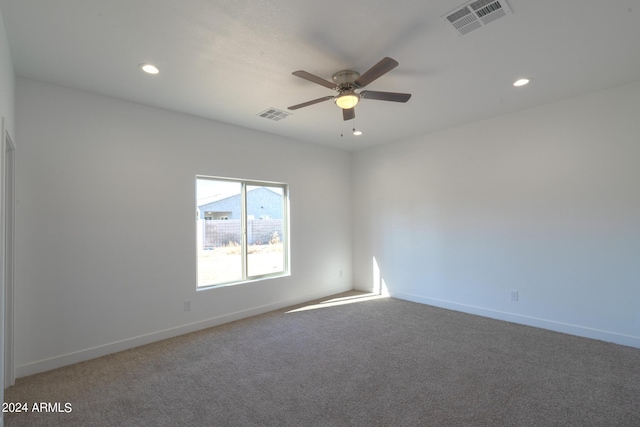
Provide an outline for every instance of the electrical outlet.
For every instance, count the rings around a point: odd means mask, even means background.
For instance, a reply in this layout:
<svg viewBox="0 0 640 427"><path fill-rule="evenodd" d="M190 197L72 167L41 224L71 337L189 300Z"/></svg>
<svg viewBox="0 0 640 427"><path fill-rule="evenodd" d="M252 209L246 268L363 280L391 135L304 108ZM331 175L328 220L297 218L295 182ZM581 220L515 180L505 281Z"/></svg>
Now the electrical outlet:
<svg viewBox="0 0 640 427"><path fill-rule="evenodd" d="M184 303L184 311L190 311L191 309L191 301L189 300L185 300Z"/></svg>
<svg viewBox="0 0 640 427"><path fill-rule="evenodd" d="M519 297L518 291L516 290L512 290L511 292L510 290L511 300L512 301L518 301Z"/></svg>

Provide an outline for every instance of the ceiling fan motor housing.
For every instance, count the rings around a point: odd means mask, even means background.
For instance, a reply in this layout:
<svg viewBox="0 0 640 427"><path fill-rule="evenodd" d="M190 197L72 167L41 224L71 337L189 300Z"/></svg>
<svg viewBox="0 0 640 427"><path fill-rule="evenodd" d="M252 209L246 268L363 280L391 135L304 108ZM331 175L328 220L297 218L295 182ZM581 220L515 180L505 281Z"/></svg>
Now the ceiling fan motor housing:
<svg viewBox="0 0 640 427"><path fill-rule="evenodd" d="M332 77L333 81L337 84L340 90L347 89L352 89L356 87L354 83L356 79L360 76L360 73L352 70L342 70L334 73Z"/></svg>
<svg viewBox="0 0 640 427"><path fill-rule="evenodd" d="M351 109L357 105L361 97L354 91L358 87L355 83L355 81L361 74L352 70L342 70L333 74L332 79L337 85L337 89L339 93L337 97L335 97L334 101L339 108L344 109Z"/></svg>

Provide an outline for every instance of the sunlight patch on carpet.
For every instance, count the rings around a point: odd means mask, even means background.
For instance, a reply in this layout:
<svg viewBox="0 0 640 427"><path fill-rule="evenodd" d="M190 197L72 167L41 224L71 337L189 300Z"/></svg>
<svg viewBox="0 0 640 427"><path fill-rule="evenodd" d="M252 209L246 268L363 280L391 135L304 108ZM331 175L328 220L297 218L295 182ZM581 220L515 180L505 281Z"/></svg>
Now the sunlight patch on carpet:
<svg viewBox="0 0 640 427"><path fill-rule="evenodd" d="M356 303L369 301L378 299L389 298L385 295L381 295L377 293L368 293L360 295L346 297L334 298L324 301L288 311L285 313L292 313L325 308Z"/></svg>

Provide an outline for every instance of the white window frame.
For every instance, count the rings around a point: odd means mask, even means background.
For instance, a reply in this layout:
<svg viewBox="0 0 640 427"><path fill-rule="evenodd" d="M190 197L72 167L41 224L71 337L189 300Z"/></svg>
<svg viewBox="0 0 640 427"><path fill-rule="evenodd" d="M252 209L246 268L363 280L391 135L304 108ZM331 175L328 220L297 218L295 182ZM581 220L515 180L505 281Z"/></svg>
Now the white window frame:
<svg viewBox="0 0 640 427"><path fill-rule="evenodd" d="M198 180L208 180L238 183L242 186L240 195L241 203L241 261L242 277L241 279L225 282L204 285L200 285L197 278L198 274L198 256L196 256L196 291L211 289L223 286L227 286L290 275L289 254L289 193L288 184L279 182L250 180L202 175L196 175L196 187ZM281 239L283 247L283 267L282 271L271 273L249 276L247 259L248 255L247 222L247 199L246 195L248 186L259 186L276 187L281 189L283 193L283 207L282 217L283 222ZM201 231L196 224L196 242Z"/></svg>

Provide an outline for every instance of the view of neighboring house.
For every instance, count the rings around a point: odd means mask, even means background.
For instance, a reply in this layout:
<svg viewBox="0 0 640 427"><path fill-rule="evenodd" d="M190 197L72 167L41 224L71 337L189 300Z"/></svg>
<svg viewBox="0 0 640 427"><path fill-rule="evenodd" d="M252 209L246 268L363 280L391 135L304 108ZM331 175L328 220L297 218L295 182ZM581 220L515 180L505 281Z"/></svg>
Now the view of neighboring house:
<svg viewBox="0 0 640 427"><path fill-rule="evenodd" d="M233 243L239 243L241 238L241 194L213 196L198 200L197 213L199 222L201 221L198 248L208 249ZM265 244L270 242L279 241L279 237L283 235L283 195L267 187L255 187L247 190L247 240L249 244Z"/></svg>
<svg viewBox="0 0 640 427"><path fill-rule="evenodd" d="M283 210L282 195L267 187L258 187L247 190L247 214L249 219L283 219ZM236 194L230 196L226 195L210 197L198 201L198 219L211 220L239 220L241 217L241 211L240 194Z"/></svg>

